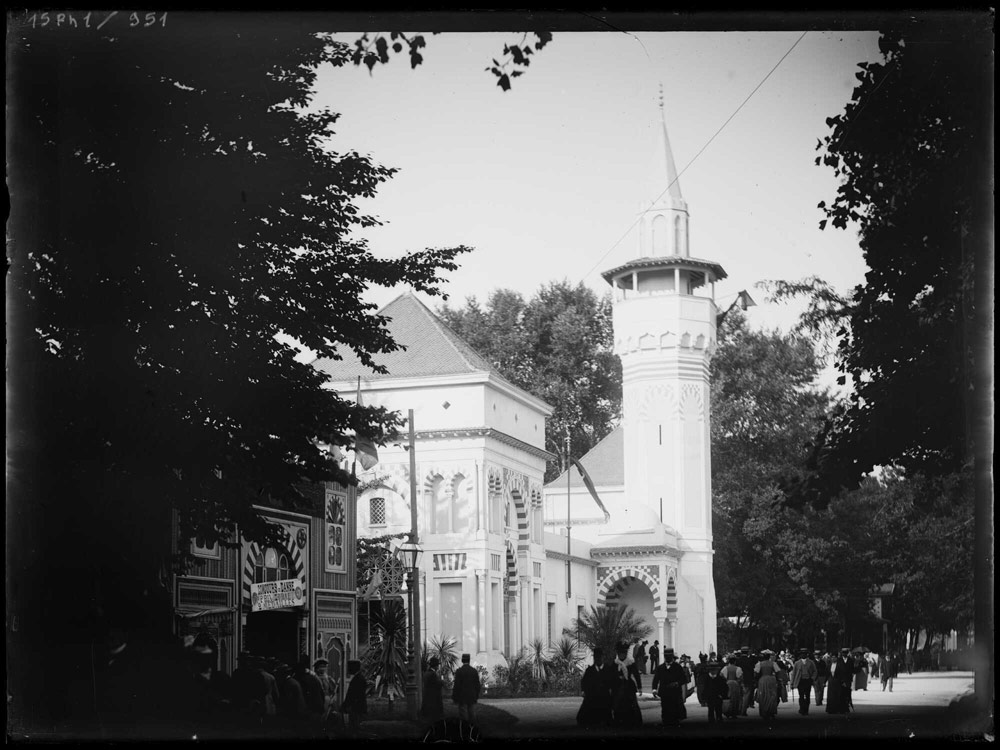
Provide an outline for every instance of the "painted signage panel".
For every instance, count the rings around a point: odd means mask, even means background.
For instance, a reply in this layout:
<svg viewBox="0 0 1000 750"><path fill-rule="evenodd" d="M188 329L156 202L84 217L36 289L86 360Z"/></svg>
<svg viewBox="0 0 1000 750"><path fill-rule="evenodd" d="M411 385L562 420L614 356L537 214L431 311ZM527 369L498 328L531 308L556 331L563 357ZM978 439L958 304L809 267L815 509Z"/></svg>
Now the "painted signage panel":
<svg viewBox="0 0 1000 750"><path fill-rule="evenodd" d="M297 579L282 580L250 584L252 612L271 610L285 607L300 606L305 605L305 592L301 580Z"/></svg>

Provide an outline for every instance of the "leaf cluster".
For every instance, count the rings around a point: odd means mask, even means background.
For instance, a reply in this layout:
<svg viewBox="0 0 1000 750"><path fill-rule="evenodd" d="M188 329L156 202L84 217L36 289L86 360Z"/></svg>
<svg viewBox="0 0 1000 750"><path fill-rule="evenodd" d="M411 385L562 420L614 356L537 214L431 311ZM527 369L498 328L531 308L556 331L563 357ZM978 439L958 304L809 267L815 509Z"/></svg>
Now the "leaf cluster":
<svg viewBox="0 0 1000 750"><path fill-rule="evenodd" d="M365 65L371 74L377 64L387 64L394 54L408 53L411 69L414 69L424 61L422 50L427 46L424 34L418 34L393 31L387 35L382 32L367 32L355 41L348 58L356 66ZM500 58L492 58L492 64L484 69L495 76L497 85L504 91L509 91L512 79L521 76L530 64L532 55L545 47L552 39L552 33L544 31L524 32L517 44L505 44ZM534 37L533 43L528 41L529 32Z"/></svg>

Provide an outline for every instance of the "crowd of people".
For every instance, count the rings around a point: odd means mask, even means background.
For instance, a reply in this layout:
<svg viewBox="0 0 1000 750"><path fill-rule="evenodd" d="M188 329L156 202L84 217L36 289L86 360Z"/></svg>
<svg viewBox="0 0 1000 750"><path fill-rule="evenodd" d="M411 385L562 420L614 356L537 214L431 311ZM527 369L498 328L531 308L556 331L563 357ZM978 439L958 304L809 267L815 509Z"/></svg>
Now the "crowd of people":
<svg viewBox="0 0 1000 750"><path fill-rule="evenodd" d="M602 648L594 649L594 663L586 668L581 681L583 701L576 718L579 725L633 728L643 723L637 700L643 695L643 674L652 673L651 697L660 699L662 727L677 727L687 716L686 700L694 693L700 707L706 708L709 724L750 716L751 708L769 725L777 719L779 704L795 700L800 715L808 715L812 705L823 706L828 714L847 713L853 709L852 692L867 689L870 680L880 680L883 691L892 691L894 679L904 664L903 658L895 653L875 654L865 649L842 648L837 654L801 648L793 655L787 651L776 652L766 648L754 653L747 645L729 654L700 653L696 663L686 653L677 658L672 648L638 641L632 644L618 644L614 658L606 658Z"/></svg>
<svg viewBox="0 0 1000 750"><path fill-rule="evenodd" d="M328 661L322 658L312 661L305 654L291 664L277 658L260 656L244 652L239 655L237 667L230 676L217 669L217 655L209 644L194 644L190 648L191 676L185 696L187 718L207 729L229 730L234 724L254 728L262 733L288 736L321 737L350 725L352 718L364 712L364 705L354 707L359 692L363 702L366 687L363 683L354 686L354 676L360 672L360 663L348 664L349 682L344 700L337 705L339 687L336 678L327 673Z"/></svg>

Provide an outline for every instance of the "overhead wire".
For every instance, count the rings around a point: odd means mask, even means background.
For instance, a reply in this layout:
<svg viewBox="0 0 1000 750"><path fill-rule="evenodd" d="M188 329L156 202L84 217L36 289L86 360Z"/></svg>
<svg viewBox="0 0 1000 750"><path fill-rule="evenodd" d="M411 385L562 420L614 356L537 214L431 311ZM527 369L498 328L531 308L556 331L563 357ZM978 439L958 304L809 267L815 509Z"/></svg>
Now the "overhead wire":
<svg viewBox="0 0 1000 750"><path fill-rule="evenodd" d="M669 190L679 178L700 156L757 92L808 33L807 29L799 37L784 54L719 128L708 140L705 144L654 200L650 204L650 208L657 203ZM633 221L624 232L593 265L581 279L585 279L590 276L607 257L628 235L640 220L641 213Z"/></svg>

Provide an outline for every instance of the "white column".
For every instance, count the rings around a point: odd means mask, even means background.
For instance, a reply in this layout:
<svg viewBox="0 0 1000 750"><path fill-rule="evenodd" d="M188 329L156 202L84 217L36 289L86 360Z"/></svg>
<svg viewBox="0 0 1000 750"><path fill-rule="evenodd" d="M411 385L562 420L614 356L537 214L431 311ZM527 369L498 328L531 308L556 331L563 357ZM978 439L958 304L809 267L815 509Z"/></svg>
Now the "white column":
<svg viewBox="0 0 1000 750"><path fill-rule="evenodd" d="M476 576L477 594L477 652L481 653L487 650L488 638L487 634L490 626L489 609L489 589L488 570L478 568L475 572Z"/></svg>
<svg viewBox="0 0 1000 750"><path fill-rule="evenodd" d="M520 576L520 596L521 600L519 608L519 613L521 628L521 645L527 645L530 641L531 608L532 609L531 599L530 576Z"/></svg>

